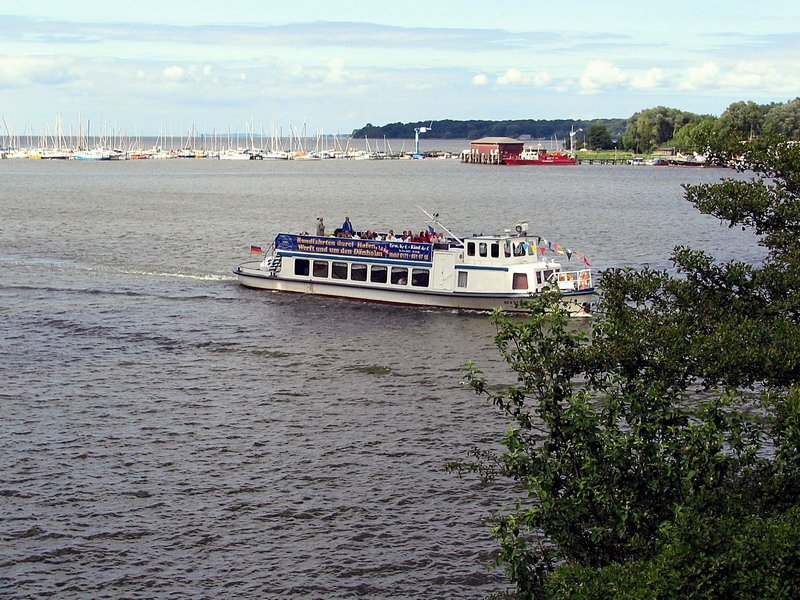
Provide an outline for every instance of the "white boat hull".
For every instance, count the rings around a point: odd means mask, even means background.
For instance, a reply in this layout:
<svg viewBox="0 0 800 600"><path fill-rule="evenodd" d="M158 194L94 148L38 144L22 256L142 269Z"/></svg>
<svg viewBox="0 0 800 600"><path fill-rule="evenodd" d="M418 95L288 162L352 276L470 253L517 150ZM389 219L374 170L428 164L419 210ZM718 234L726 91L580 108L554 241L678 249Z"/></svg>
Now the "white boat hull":
<svg viewBox="0 0 800 600"><path fill-rule="evenodd" d="M532 296L527 292L520 292L503 294L423 290L413 290L391 289L369 285L357 285L350 283L332 283L315 280L302 280L285 278L278 275L271 275L260 267L260 262L243 263L234 271L242 285L251 288L282 292L315 295L398 305L477 311L489 311L500 308L508 312L525 312L515 304ZM577 293L564 293L564 303L571 315L577 317L590 316L590 304L594 298L594 289L588 289Z"/></svg>

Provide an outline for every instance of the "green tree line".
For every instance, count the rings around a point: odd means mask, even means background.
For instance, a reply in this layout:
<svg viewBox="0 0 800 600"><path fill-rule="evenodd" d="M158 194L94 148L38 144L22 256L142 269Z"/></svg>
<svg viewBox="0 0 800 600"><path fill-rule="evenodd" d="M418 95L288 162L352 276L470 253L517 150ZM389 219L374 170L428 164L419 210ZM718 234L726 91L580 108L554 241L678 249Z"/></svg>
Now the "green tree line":
<svg viewBox="0 0 800 600"><path fill-rule="evenodd" d="M625 119L567 120L508 120L504 121L458 120L428 121L412 123L393 123L382 126L368 125L352 132L352 137L403 139L414 138L414 128L433 126L427 137L439 139L478 139L484 137L505 137L518 138L528 136L533 139L568 139L570 132L582 129L585 134L576 139L580 147L585 140L588 149L595 150L618 148L640 154L647 154L659 147L671 147L683 152L706 152L713 139L741 140L763 136L780 136L793 140L800 140L800 97L784 103L759 104L752 101L733 102L719 117L693 113L674 108L659 106L642 110Z"/></svg>
<svg viewBox="0 0 800 600"><path fill-rule="evenodd" d="M507 120L503 121L473 120L464 121L460 120L425 121L406 123L392 123L381 126L369 124L352 132L351 137L360 138L381 139L385 137L389 139L414 139L416 128L433 126L431 130L424 135L429 138L442 139L478 139L484 137L505 137L518 138L522 136L529 136L534 139L550 139L555 137L563 141L569 137L571 131L582 129L586 133L592 125L602 125L609 132L610 136L618 136L624 131L625 119L572 120Z"/></svg>

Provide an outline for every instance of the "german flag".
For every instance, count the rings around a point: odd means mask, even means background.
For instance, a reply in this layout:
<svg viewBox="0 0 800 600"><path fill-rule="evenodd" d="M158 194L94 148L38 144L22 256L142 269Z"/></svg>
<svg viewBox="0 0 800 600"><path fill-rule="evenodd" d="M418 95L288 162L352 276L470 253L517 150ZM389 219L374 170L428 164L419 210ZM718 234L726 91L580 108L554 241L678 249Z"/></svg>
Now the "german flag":
<svg viewBox="0 0 800 600"><path fill-rule="evenodd" d="M251 244L250 249L251 254L259 254L264 253L264 250L262 246L252 245Z"/></svg>

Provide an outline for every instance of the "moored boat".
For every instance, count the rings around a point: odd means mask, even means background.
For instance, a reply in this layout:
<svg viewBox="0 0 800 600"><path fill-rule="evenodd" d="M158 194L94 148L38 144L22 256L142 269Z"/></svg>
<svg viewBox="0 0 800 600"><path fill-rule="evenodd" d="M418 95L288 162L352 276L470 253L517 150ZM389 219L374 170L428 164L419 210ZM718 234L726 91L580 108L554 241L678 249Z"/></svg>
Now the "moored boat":
<svg viewBox="0 0 800 600"><path fill-rule="evenodd" d="M678 153L673 157L669 159L669 166L694 167L704 167L711 166L706 157L706 156L696 153L689 155Z"/></svg>
<svg viewBox="0 0 800 600"><path fill-rule="evenodd" d="M523 310L516 304L553 286L560 290L567 309L572 316L587 316L595 296L591 268L565 270L560 263L545 255L547 251L559 252L589 264L584 256L527 232L527 223L518 223L516 228L497 235L473 235L462 239L454 236L435 219L440 231L431 241L402 241L382 238L370 239L279 233L263 259L240 264L234 271L241 284L251 288L325 296L402 305L484 311L499 308L511 312Z"/></svg>
<svg viewBox="0 0 800 600"><path fill-rule="evenodd" d="M75 154L73 159L83 161L94 160L111 160L112 156L112 151L106 149L101 147L91 149L78 151Z"/></svg>
<svg viewBox="0 0 800 600"><path fill-rule="evenodd" d="M518 157L507 157L503 162L507 165L573 165L577 164L577 159L569 153L563 152L549 152L545 149L541 147L527 147L522 150Z"/></svg>

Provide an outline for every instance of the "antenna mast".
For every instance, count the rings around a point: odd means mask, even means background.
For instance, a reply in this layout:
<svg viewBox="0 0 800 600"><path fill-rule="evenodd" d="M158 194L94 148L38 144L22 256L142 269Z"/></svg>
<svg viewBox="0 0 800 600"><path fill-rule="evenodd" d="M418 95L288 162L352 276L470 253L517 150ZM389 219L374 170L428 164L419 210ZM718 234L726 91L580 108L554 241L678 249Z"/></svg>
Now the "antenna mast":
<svg viewBox="0 0 800 600"><path fill-rule="evenodd" d="M430 214L418 204L418 208L432 221L443 230L451 237L459 243L457 244L463 247L463 241L440 222L438 218L438 213Z"/></svg>

